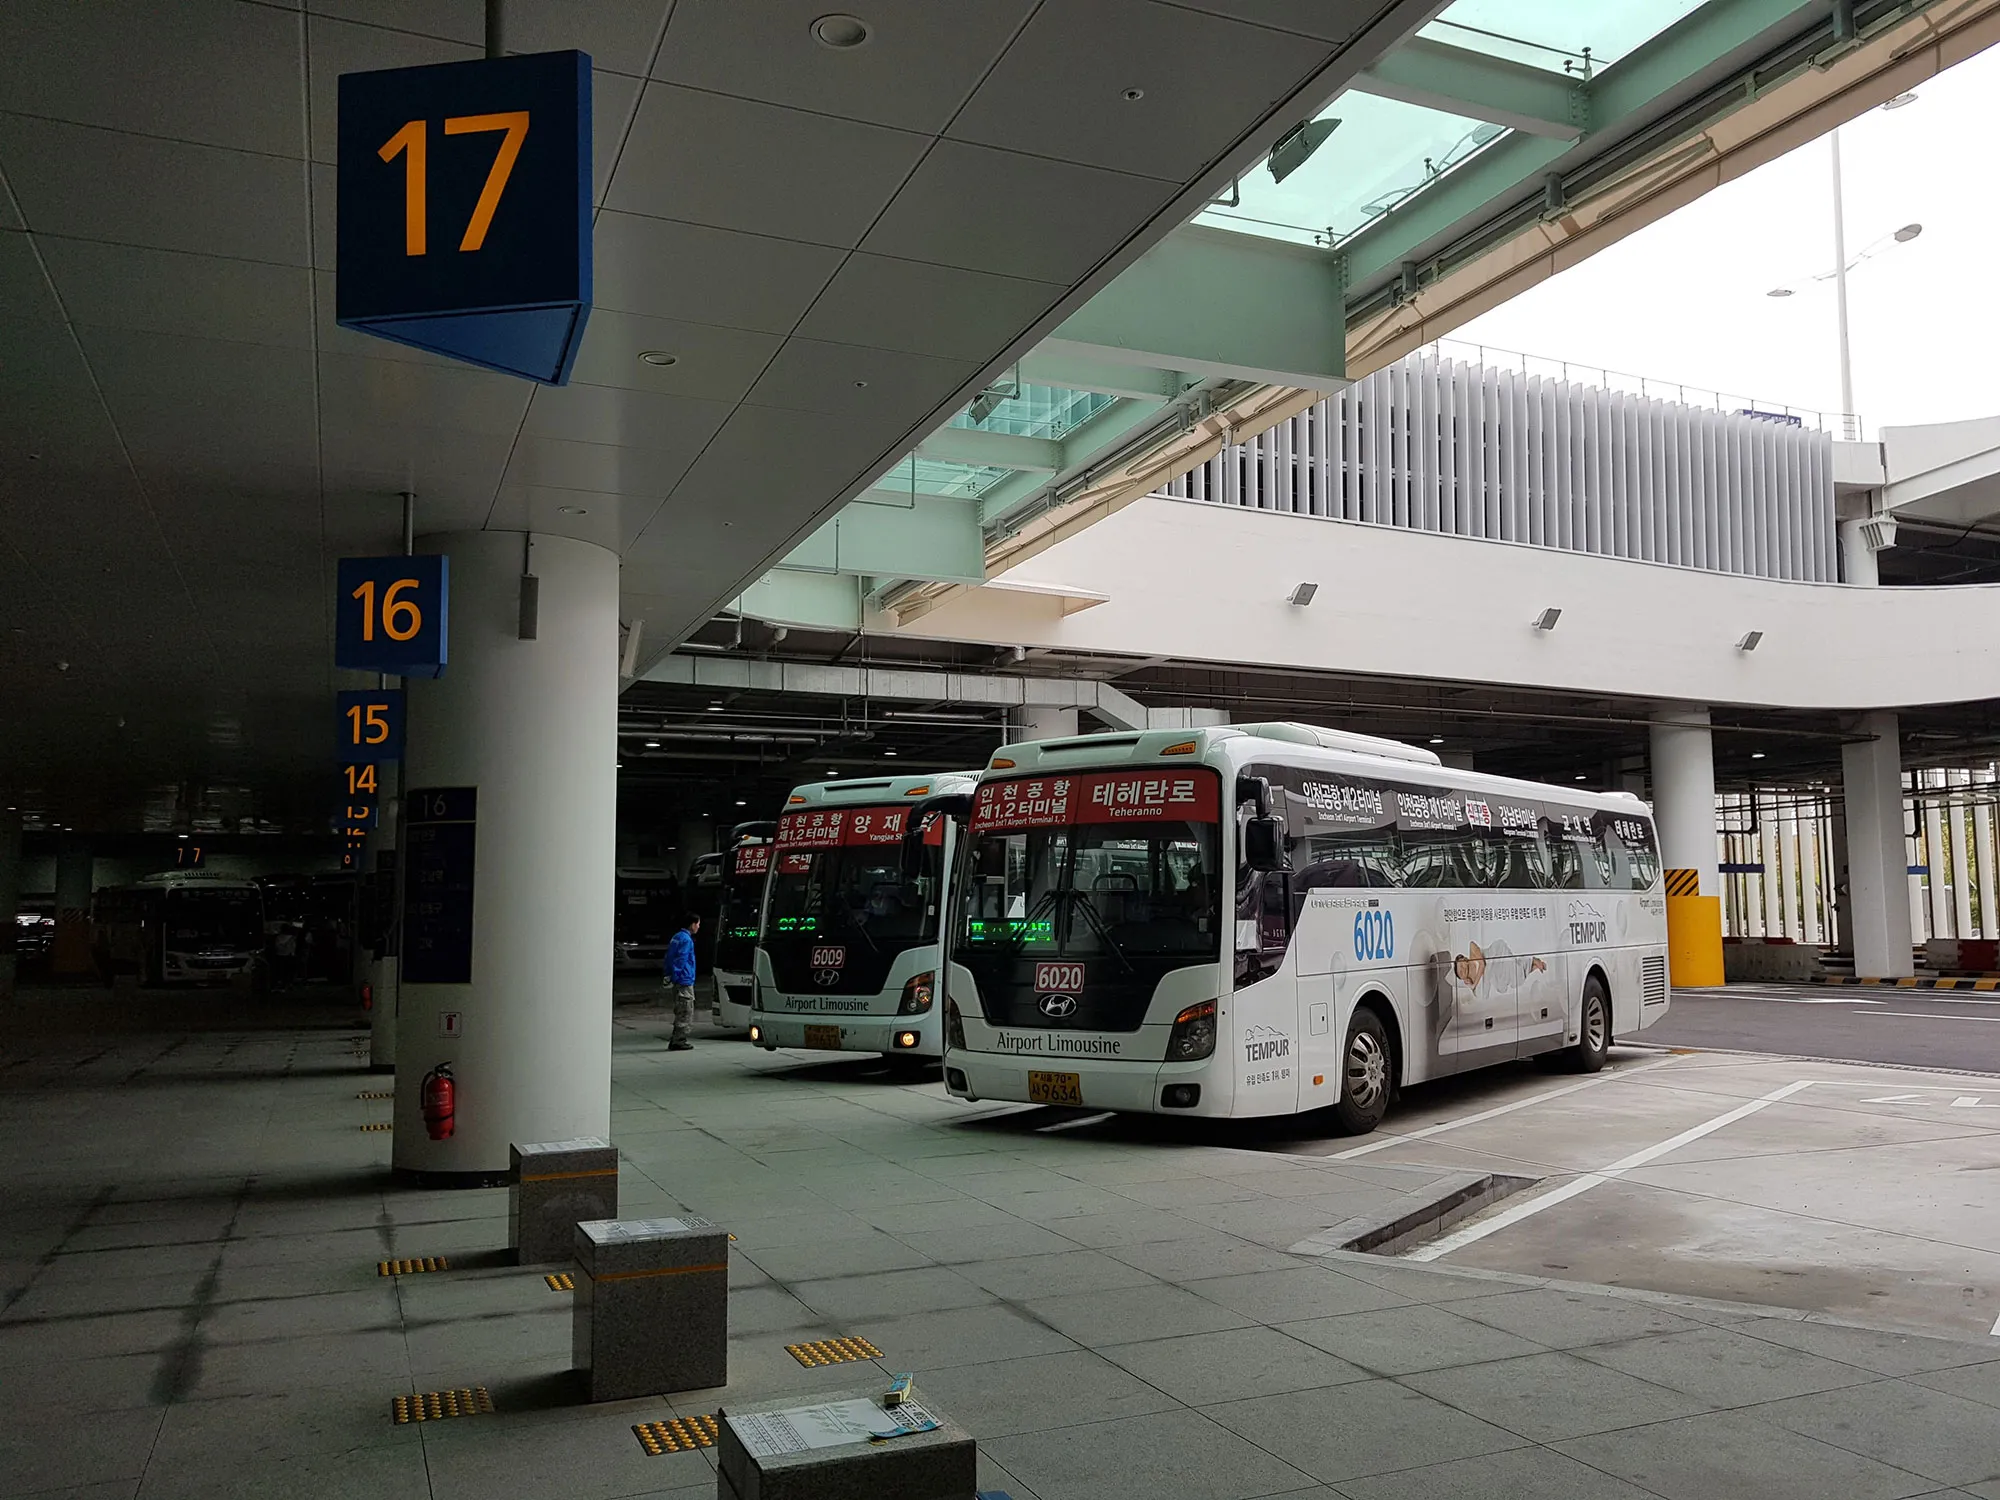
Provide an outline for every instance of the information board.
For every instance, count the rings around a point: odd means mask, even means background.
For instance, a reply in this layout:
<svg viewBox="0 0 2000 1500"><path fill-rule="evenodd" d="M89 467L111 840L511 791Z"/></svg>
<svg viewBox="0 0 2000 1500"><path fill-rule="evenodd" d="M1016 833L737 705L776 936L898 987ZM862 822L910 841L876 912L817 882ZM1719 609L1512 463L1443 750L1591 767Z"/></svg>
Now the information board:
<svg viewBox="0 0 2000 1500"><path fill-rule="evenodd" d="M336 317L342 326L549 384L566 384L582 337L592 297L591 223L592 147L590 58L579 51L563 51L343 75L338 97Z"/></svg>
<svg viewBox="0 0 2000 1500"><path fill-rule="evenodd" d="M405 856L401 973L402 981L420 984L470 984L472 974L477 788L414 789L405 800Z"/></svg>
<svg viewBox="0 0 2000 1500"><path fill-rule="evenodd" d="M336 668L433 678L441 676L448 656L448 559L440 555L341 558L335 597Z"/></svg>

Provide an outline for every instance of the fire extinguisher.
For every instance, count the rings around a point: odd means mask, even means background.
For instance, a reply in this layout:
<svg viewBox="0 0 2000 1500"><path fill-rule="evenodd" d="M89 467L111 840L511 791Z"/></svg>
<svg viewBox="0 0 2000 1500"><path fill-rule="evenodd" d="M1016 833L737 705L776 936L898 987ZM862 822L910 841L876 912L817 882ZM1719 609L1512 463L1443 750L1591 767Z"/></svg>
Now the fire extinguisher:
<svg viewBox="0 0 2000 1500"><path fill-rule="evenodd" d="M449 1063L441 1063L430 1070L421 1081L420 1090L421 1112L431 1140L445 1140L454 1133L455 1089Z"/></svg>

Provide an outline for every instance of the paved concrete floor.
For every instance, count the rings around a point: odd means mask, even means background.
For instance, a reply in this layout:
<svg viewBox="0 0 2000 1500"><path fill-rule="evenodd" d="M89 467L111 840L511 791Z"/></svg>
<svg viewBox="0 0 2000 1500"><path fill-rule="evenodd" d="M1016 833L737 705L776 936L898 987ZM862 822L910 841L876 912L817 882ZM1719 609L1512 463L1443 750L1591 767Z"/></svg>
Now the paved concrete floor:
<svg viewBox="0 0 2000 1500"><path fill-rule="evenodd" d="M1972 993L1798 985L1732 985L1720 990L1676 990L1666 1018L1643 1034L1643 1040L1669 1046L1703 1047L2000 1074L2000 992Z"/></svg>
<svg viewBox="0 0 2000 1500"><path fill-rule="evenodd" d="M1621 1047L1614 1070L1580 1082L1520 1068L1412 1093L1379 1133L1363 1142L1274 1142L1340 1162L1400 1162L1538 1177L1545 1185L1502 1204L1445 1242L1416 1252L1463 1265L1791 1307L1912 1330L1970 1337L1989 1335L2000 1316L2000 1204L1991 1174L2000 1170L2000 1081L1916 1071L1714 1053L1675 1057ZM1711 1125L1711 1132L1639 1161L1664 1143Z"/></svg>
<svg viewBox="0 0 2000 1500"><path fill-rule="evenodd" d="M856 1367L801 1369L781 1346L805 1338L857 1333L885 1351L875 1376L902 1369L979 1437L988 1482L1023 1500L1395 1500L1400 1497L1980 1496L2000 1500L2000 1343L1887 1334L1739 1306L1557 1285L1545 1279L1291 1250L1330 1223L1437 1174L1361 1159L1286 1159L1200 1139L1097 1139L1089 1117L966 1106L853 1062L772 1056L723 1040L669 1055L656 1016L625 1009L617 1019L614 1114L624 1212L700 1211L734 1229L730 1388L599 1407L577 1405L566 1380L569 1298L489 1254L505 1238L504 1192L418 1193L385 1184L386 1137L358 1127L384 1117L357 1037L319 1031L33 1042L0 1058L0 1495L74 1496L707 1497L715 1492L709 1451L646 1457L629 1426L727 1401L855 1384ZM392 1393L485 1384L495 1414L401 1428L387 1420ZM451 1255L451 1272L385 1280L380 1257Z"/></svg>

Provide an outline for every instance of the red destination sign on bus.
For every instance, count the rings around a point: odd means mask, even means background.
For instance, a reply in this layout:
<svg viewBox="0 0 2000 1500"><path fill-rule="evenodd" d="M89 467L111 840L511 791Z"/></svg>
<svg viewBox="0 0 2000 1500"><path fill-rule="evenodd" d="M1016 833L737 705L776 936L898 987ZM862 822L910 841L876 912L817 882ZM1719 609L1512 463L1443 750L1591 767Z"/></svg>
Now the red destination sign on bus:
<svg viewBox="0 0 2000 1500"><path fill-rule="evenodd" d="M777 847L781 849L817 849L843 847L878 847L899 845L908 825L909 807L894 805L793 812L784 814L779 821Z"/></svg>
<svg viewBox="0 0 2000 1500"><path fill-rule="evenodd" d="M1019 778L983 783L977 792L971 823L973 832L1003 832L1012 830L1135 821L1186 820L1213 823L1219 819L1219 782L1211 771L1192 768L1186 771L1149 770L1081 773L1037 778Z"/></svg>
<svg viewBox="0 0 2000 1500"><path fill-rule="evenodd" d="M763 874L767 872L770 866L772 846L768 844L741 845L735 850L734 872L740 876Z"/></svg>

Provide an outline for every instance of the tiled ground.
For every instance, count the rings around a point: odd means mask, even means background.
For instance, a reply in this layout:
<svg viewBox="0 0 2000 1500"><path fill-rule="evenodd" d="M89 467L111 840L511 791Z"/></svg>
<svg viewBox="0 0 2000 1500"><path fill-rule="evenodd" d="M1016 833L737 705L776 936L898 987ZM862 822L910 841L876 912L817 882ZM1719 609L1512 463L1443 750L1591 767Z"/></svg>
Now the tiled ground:
<svg viewBox="0 0 2000 1500"><path fill-rule="evenodd" d="M718 1040L669 1056L651 1016L619 1016L614 1125L627 1215L693 1209L735 1231L730 1388L595 1408L577 1404L567 1382L570 1298L491 1253L505 1243L505 1192L419 1193L385 1184L388 1137L357 1128L388 1113L347 1034L315 1031L31 1042L0 1060L0 1495L410 1497L462 1500L714 1495L710 1454L645 1455L630 1424L739 1399L854 1385L857 1367L800 1368L782 1345L837 1334L863 1335L980 1439L986 1481L1022 1500L1428 1500L2000 1496L2000 1344L1933 1340L1727 1307L1339 1255L1311 1259L1288 1248L1411 1187L1412 1169L1275 1157L1208 1142L1085 1139L1056 1116L965 1106L849 1062L818 1064ZM387 1419L393 1392L484 1384L496 1414L402 1428ZM450 1273L382 1279L378 1259L450 1255Z"/></svg>

